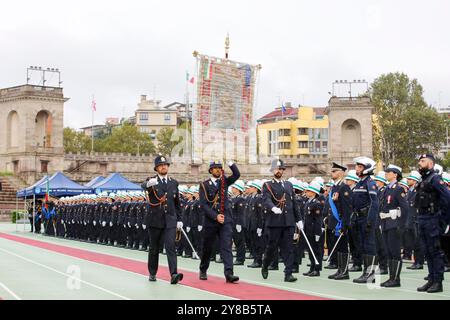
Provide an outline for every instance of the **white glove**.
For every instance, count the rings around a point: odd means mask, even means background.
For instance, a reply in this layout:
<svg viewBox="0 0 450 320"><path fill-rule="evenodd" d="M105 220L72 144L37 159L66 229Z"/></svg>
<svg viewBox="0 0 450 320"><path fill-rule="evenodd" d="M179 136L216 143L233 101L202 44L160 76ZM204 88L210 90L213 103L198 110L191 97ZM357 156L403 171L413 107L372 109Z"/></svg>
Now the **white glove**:
<svg viewBox="0 0 450 320"><path fill-rule="evenodd" d="M257 228L256 232L257 232L258 237L261 237L262 233L262 229L261 228Z"/></svg>
<svg viewBox="0 0 450 320"><path fill-rule="evenodd" d="M157 178L152 178L148 180L146 185L148 189L149 188L153 186L158 184L158 182Z"/></svg>
<svg viewBox="0 0 450 320"><path fill-rule="evenodd" d="M240 225L236 225L236 229L239 234L242 230L242 226Z"/></svg>
<svg viewBox="0 0 450 320"><path fill-rule="evenodd" d="M75 223L74 219L73 221L72 219L72 223Z"/></svg>
<svg viewBox="0 0 450 320"><path fill-rule="evenodd" d="M298 229L303 230L304 228L303 220L302 222L301 220L296 223L296 224L298 228Z"/></svg>
<svg viewBox="0 0 450 320"><path fill-rule="evenodd" d="M96 225L96 221L94 219L93 224L95 227Z"/></svg>
<svg viewBox="0 0 450 320"><path fill-rule="evenodd" d="M61 220L61 223L64 224L64 220Z"/></svg>
<svg viewBox="0 0 450 320"><path fill-rule="evenodd" d="M136 229L139 229L139 225L137 224L135 224Z"/></svg>
<svg viewBox="0 0 450 320"><path fill-rule="evenodd" d="M143 224L142 227L144 230L146 229L146 225Z"/></svg>
<svg viewBox="0 0 450 320"><path fill-rule="evenodd" d="M183 222L179 221L177 223L177 229L181 229L183 226Z"/></svg>
<svg viewBox="0 0 450 320"><path fill-rule="evenodd" d="M320 239L320 235L316 235L315 237L315 241L318 242Z"/></svg>
<svg viewBox="0 0 450 320"><path fill-rule="evenodd" d="M113 222L111 222L108 224L112 227L113 226Z"/></svg>
<svg viewBox="0 0 450 320"><path fill-rule="evenodd" d="M274 207L270 210L276 214L281 214L282 212L282 210L281 209L277 207Z"/></svg>
<svg viewBox="0 0 450 320"><path fill-rule="evenodd" d="M86 226L87 224L84 220L83 224Z"/></svg>
<svg viewBox="0 0 450 320"><path fill-rule="evenodd" d="M105 227L106 225L106 221L103 221L102 223L102 227ZM112 224L112 223L111 222L111 224Z"/></svg>
<svg viewBox="0 0 450 320"><path fill-rule="evenodd" d="M230 167L235 163L233 161L229 161L228 164L229 168Z"/></svg>
<svg viewBox="0 0 450 320"><path fill-rule="evenodd" d="M325 228L321 228L322 234L325 230Z"/></svg>
<svg viewBox="0 0 450 320"><path fill-rule="evenodd" d="M132 227L131 226L130 222L126 223L128 224L128 227Z"/></svg>
<svg viewBox="0 0 450 320"><path fill-rule="evenodd" d="M198 229L198 232L201 232L203 227L201 226L203 225L199 225L197 229Z"/></svg>
<svg viewBox="0 0 450 320"><path fill-rule="evenodd" d="M186 227L186 232L189 233L191 228L190 227Z"/></svg>
<svg viewBox="0 0 450 320"><path fill-rule="evenodd" d="M294 233L293 240L295 241L299 238L299 234L298 233Z"/></svg>
<svg viewBox="0 0 450 320"><path fill-rule="evenodd" d="M447 226L445 230L444 234L447 234L449 231L450 225L447 225Z"/></svg>

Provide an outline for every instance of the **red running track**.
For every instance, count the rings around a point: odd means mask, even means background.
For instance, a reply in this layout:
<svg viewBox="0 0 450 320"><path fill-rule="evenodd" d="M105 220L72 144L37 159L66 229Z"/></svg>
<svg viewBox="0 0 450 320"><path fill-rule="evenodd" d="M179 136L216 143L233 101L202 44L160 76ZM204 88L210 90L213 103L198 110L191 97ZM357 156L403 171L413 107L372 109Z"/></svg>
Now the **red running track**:
<svg viewBox="0 0 450 320"><path fill-rule="evenodd" d="M234 284L226 283L224 277L221 277L208 275L208 281L203 281L198 279L198 273L178 269L185 275L181 284L183 285L234 298L244 300L329 300L325 298L274 288L267 286L250 284L243 281ZM144 275L148 275L147 263L142 262L110 255L97 253L86 250L69 247L26 238L3 233L0 233L1 238L51 251L97 263ZM159 266L158 273L158 278L170 281L170 277L168 267L164 266Z"/></svg>

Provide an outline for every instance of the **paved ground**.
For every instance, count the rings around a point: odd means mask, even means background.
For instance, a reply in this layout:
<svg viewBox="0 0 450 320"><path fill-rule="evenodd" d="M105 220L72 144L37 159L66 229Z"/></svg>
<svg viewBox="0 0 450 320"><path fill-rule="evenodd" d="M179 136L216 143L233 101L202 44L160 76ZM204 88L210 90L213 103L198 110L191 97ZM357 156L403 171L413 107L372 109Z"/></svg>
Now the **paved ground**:
<svg viewBox="0 0 450 320"><path fill-rule="evenodd" d="M183 272L185 276L182 285L170 285L165 255L160 255L160 269L158 273L158 281L153 283L148 282L147 253L143 252L33 234L29 232L28 226L18 226L7 223L0 223L0 299L88 299L117 299L121 300L136 299L202 300L207 299L254 299L259 300L282 299L412 299L450 300L450 283L446 279L443 293L435 294L419 293L415 289L424 283L425 270L414 271L405 269L402 273L402 288L380 288L377 284L369 285L356 285L350 281L338 281L326 279L335 270L324 270L319 278L310 278L298 275L299 279L296 283L284 283L282 271L271 271L267 280L262 279L259 269L251 269L244 266L235 266L235 274L241 278L240 284L228 284L224 281L222 264L212 262L208 273L209 277L208 281L198 281L198 260L183 258L178 259L179 272ZM380 276L378 283L385 280L387 276ZM303 263L300 271L305 272L307 268ZM357 277L360 273L352 273L351 278Z"/></svg>

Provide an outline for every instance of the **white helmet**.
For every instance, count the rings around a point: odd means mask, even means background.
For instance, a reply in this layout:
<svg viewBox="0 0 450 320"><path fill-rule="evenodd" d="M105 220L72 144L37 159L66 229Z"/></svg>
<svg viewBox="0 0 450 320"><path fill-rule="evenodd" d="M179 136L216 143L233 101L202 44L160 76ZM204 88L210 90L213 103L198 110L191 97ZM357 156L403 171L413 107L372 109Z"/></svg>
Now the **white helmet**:
<svg viewBox="0 0 450 320"><path fill-rule="evenodd" d="M354 163L357 164L363 165L365 168L363 171L363 175L368 175L372 174L372 173L375 168L375 166L376 162L373 160L365 156L361 156L361 157L354 158Z"/></svg>

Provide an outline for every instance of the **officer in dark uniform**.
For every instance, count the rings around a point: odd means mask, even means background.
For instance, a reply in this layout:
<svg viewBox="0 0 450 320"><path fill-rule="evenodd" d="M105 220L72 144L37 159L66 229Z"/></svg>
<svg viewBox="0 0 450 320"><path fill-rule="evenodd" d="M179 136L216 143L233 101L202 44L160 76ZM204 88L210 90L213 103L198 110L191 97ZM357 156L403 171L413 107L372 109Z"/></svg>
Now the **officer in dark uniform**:
<svg viewBox="0 0 450 320"><path fill-rule="evenodd" d="M421 174L417 171L412 171L407 178L409 189L407 193L407 199L409 208L407 220L405 228L406 228L405 232L404 239L406 238L407 242L411 242L412 247L414 255L414 263L410 266L407 267L407 269L417 270L419 269L423 269L424 261L424 256L422 243L420 240L418 229L418 221L417 223L418 211L414 205L417 192L417 186L421 179Z"/></svg>
<svg viewBox="0 0 450 320"><path fill-rule="evenodd" d="M273 180L264 183L262 194L264 204L267 210L267 214L265 222L265 230L268 234L266 238L268 242L266 248L261 273L265 280L268 276L268 267L273 260L275 255L275 251L280 247L283 260L285 267L284 273L285 273L284 281L289 282L293 282L297 280L292 274L294 266L293 255L293 238L296 224L299 229L301 224L300 213L295 203L295 195L292 184L288 181L285 181L281 179L286 168L282 160L273 160L271 167L271 171L274 175Z"/></svg>
<svg viewBox="0 0 450 320"><path fill-rule="evenodd" d="M236 249L236 259L233 265L244 265L245 257L245 234L246 230L244 229L245 223L245 217L244 212L245 204L245 200L242 196L244 189L244 184L242 180L238 180L231 186L232 198L231 196L233 219L234 226L233 231L233 241L235 245Z"/></svg>
<svg viewBox="0 0 450 320"><path fill-rule="evenodd" d="M432 154L424 154L419 157L418 170L422 174L422 179L417 188L417 192L415 200L415 206L418 210L418 218L419 234L424 246L424 251L429 273L428 276L428 282L417 290L421 292L425 291L429 293L442 292L443 290L442 284L444 269L444 263L443 252L440 245L440 237L449 221L450 193L442 179L434 170L435 159Z"/></svg>
<svg viewBox="0 0 450 320"><path fill-rule="evenodd" d="M388 274L388 269L387 254L385 244L381 230L381 220L378 214L376 221L375 236L377 253L379 264L379 271L380 275ZM387 181L385 177L386 173L383 171L379 171L374 178L377 188L379 202L381 202L384 193L386 189Z"/></svg>
<svg viewBox="0 0 450 320"><path fill-rule="evenodd" d="M207 280L207 272L210 262L211 255L215 246L216 239L218 238L221 258L223 259L226 282L232 283L236 282L240 279L233 274L232 237L233 233L232 229L233 225L231 206L231 202L227 193L228 187L235 183L239 179L240 175L238 167L231 160L228 164L232 172L232 176L225 177L221 162L215 161L210 163L209 171L211 178L201 183L199 187L201 212L203 212L204 218L203 251L200 264L200 280Z"/></svg>
<svg viewBox="0 0 450 320"><path fill-rule="evenodd" d="M400 167L390 164L385 170L388 184L380 202L380 210L381 228L388 256L389 279L381 284L382 287L400 287L400 275L402 267L401 250L401 237L407 218L409 209L406 199L406 194L404 190L398 183L402 178L402 171Z"/></svg>
<svg viewBox="0 0 450 320"><path fill-rule="evenodd" d="M178 182L174 179L168 176L168 169L170 164L164 156L158 155L155 159L155 164L154 169L157 173L157 175L146 180L141 186L147 193L150 209L148 215L146 224L149 230L150 242L148 261L148 267L150 276L148 281L156 281L156 276L158 268L159 254L159 249L164 243L171 277L171 284L176 284L183 279L183 274L177 272L177 258L175 248L176 229L181 229L183 225L181 218L180 195L179 197Z"/></svg>
<svg viewBox="0 0 450 320"><path fill-rule="evenodd" d="M264 238L268 234L263 234L264 225L263 222L263 207L265 211L265 207L261 193L261 182L257 180L254 180L250 182L248 190L247 205L245 209L247 210L248 228L248 232L250 233L251 249L253 260L252 264L246 266L250 268L258 268L262 267L262 260L266 242ZM274 257L274 262L278 264L278 257Z"/></svg>
<svg viewBox="0 0 450 320"><path fill-rule="evenodd" d="M376 281L374 278L376 266L378 262L376 258L375 233L376 221L379 210L379 204L376 184L370 177L375 167L375 162L371 159L367 157L359 157L354 159L356 166L356 173L360 179L353 190L353 209L356 219L354 227L359 236L360 246L363 257L364 270L362 275L358 278L352 281L356 283L364 283Z"/></svg>
<svg viewBox="0 0 450 320"><path fill-rule="evenodd" d="M347 168L338 164L333 162L331 170L331 177L335 183L328 194L328 202L330 206L331 215L329 217L329 221L328 225L333 233L332 235L335 239L333 242L335 247L334 252L337 256L338 267L337 272L329 276L328 279L343 280L349 279L348 268L349 257L348 242L348 232L350 224L350 218L352 211L352 191L348 185L343 181L345 172ZM329 248L330 254L333 248Z"/></svg>

